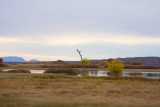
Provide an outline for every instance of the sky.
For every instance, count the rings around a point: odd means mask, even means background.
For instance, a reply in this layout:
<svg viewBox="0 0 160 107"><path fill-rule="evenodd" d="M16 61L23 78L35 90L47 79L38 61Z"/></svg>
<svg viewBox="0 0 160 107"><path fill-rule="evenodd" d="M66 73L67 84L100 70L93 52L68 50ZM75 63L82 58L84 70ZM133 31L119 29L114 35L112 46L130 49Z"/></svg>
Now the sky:
<svg viewBox="0 0 160 107"><path fill-rule="evenodd" d="M160 28L160 0L0 0L0 57L9 56L17 56L22 57L27 60L33 59L37 59L41 61L68 60L80 60L79 56L75 49L80 49L84 58L93 59L102 59L122 57L132 57L155 56L160 56Z"/></svg>

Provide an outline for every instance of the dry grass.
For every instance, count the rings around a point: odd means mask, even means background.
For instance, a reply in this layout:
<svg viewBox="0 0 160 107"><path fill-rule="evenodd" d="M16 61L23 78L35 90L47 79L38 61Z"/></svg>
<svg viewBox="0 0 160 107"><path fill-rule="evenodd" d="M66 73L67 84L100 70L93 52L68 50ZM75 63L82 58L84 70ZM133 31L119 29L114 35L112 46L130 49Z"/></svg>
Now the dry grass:
<svg viewBox="0 0 160 107"><path fill-rule="evenodd" d="M53 69L48 69L43 73L63 73L71 75L76 75L80 74L80 71L76 69L72 68L51 68Z"/></svg>
<svg viewBox="0 0 160 107"><path fill-rule="evenodd" d="M147 76L160 76L160 74L152 73L148 73Z"/></svg>
<svg viewBox="0 0 160 107"><path fill-rule="evenodd" d="M142 73L140 72L131 72L127 74L131 75L142 75Z"/></svg>
<svg viewBox="0 0 160 107"><path fill-rule="evenodd" d="M148 107L159 107L160 103L160 80L156 80L136 78L111 77L101 77L103 78L95 77L87 77L79 78L81 77L70 76L51 74L15 74L1 73L0 78L0 107L38 107L114 107L112 106L120 107L133 107L137 106Z"/></svg>

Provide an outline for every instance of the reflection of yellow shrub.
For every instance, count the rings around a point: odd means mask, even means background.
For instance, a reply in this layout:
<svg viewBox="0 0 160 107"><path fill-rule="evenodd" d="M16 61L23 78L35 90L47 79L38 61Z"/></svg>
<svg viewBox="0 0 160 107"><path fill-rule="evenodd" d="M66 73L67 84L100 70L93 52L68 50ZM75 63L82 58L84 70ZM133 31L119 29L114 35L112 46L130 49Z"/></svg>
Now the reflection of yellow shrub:
<svg viewBox="0 0 160 107"><path fill-rule="evenodd" d="M114 75L120 75L122 72L124 67L125 67L122 61L116 60L114 60L109 64L108 69L110 72L109 74Z"/></svg>

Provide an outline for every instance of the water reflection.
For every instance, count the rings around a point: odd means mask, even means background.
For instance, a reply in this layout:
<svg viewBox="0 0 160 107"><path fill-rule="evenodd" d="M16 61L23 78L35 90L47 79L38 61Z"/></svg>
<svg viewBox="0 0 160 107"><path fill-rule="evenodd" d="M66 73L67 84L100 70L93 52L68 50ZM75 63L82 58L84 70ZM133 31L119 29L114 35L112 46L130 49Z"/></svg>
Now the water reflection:
<svg viewBox="0 0 160 107"><path fill-rule="evenodd" d="M149 78L156 79L160 79L160 72L151 72L147 71L143 72L133 71L123 71L122 76L131 77L140 77ZM95 76L99 77L104 76L111 76L109 75L108 75L108 71L103 71L99 70L101 71L88 71L90 77L91 76ZM45 72L45 70L28 70L32 73L40 73L41 74ZM12 69L2 69L2 71L5 71L3 72L7 71L14 70ZM134 74L135 73L137 75L132 75L129 73L133 73ZM80 76L79 74L78 76Z"/></svg>
<svg viewBox="0 0 160 107"><path fill-rule="evenodd" d="M41 73L41 74L45 72L45 70L28 70L32 73Z"/></svg>
<svg viewBox="0 0 160 107"><path fill-rule="evenodd" d="M122 76L133 77L140 77L149 78L156 79L160 79L160 72L146 72L148 71L144 72L130 71L123 71ZM111 76L109 75L108 75L108 71L89 71L89 76L99 76L97 77L104 76ZM141 75L130 75L130 73L138 73Z"/></svg>
<svg viewBox="0 0 160 107"><path fill-rule="evenodd" d="M108 76L107 72L109 71L89 71L89 76L99 76L97 77L104 76Z"/></svg>

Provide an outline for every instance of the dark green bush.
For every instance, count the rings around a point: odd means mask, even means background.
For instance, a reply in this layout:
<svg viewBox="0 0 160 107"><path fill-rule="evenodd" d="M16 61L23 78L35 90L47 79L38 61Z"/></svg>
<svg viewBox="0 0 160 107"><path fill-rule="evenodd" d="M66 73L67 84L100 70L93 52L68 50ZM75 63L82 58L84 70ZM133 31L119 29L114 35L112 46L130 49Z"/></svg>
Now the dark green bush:
<svg viewBox="0 0 160 107"><path fill-rule="evenodd" d="M6 72L8 73L30 73L30 71L29 70L25 70L18 69L16 70L12 70Z"/></svg>
<svg viewBox="0 0 160 107"><path fill-rule="evenodd" d="M71 68L51 68L53 69L48 69L43 73L63 73L71 75L77 75L81 72L79 70Z"/></svg>

